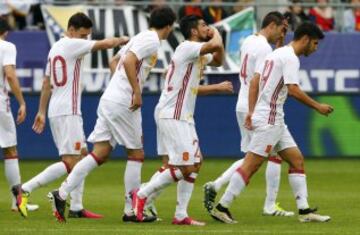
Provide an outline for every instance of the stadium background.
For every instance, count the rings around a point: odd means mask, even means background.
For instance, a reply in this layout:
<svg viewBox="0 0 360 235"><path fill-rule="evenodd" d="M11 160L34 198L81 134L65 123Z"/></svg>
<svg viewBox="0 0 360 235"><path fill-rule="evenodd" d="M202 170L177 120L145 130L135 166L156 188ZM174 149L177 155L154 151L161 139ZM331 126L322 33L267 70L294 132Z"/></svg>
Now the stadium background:
<svg viewBox="0 0 360 235"><path fill-rule="evenodd" d="M301 70L300 74L302 88L318 100L334 105L335 113L326 119L291 98L286 106L286 121L305 156L310 157L359 157L360 153L360 72L359 68L360 45L360 33L349 33L329 32L316 53L308 58L301 58ZM25 123L18 127L18 147L22 159L57 159L57 152L48 126L43 135L37 135L30 129L37 110L41 85L47 54L51 44L58 39L65 29L67 17L77 11L85 11L95 22L92 35L94 39L126 34L131 36L142 30L147 28L147 12L139 11L136 6L129 6L92 5L58 6L42 6L47 31L15 31L10 33L8 39L17 45L17 72L27 101L28 117ZM210 68L206 70L205 85L225 80L232 80L236 94L199 97L195 116L203 154L209 157L237 157L241 155L239 149L240 137L234 113L239 86L238 75L238 49L243 38L256 31L256 23L261 17L261 12L286 6L279 4L267 4L263 2L234 15L216 24L223 33L226 45L227 55L225 66L219 69ZM182 40L177 28L169 39L162 44L158 63L148 82L145 86L143 111L143 123L146 157L156 157L156 145L155 124L153 118L153 111L159 96L162 84L162 75L176 46ZM96 121L96 109L101 93L109 80L109 74L107 61L117 50L110 50L106 52L96 52L86 56L83 81L84 90L82 104L85 131L88 136ZM116 158L125 154L120 146L113 154ZM13 100L12 107L14 112L17 105ZM345 6L333 3L334 7ZM292 38L291 32L286 40Z"/></svg>

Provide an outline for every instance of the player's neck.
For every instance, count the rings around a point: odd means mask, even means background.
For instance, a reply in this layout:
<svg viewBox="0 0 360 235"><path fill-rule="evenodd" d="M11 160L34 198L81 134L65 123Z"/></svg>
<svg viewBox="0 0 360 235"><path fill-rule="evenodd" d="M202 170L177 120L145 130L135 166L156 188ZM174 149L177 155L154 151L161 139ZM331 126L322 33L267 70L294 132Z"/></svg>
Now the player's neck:
<svg viewBox="0 0 360 235"><path fill-rule="evenodd" d="M159 40L163 40L166 39L167 33L164 29L158 29L152 28L149 30L155 31L157 34L159 38Z"/></svg>
<svg viewBox="0 0 360 235"><path fill-rule="evenodd" d="M267 31L266 29L262 29L257 33L260 35L264 36L265 37L267 41L269 41L270 35Z"/></svg>
<svg viewBox="0 0 360 235"><path fill-rule="evenodd" d="M296 41L292 41L289 45L290 46L293 48L294 52L297 56L301 56L302 54L301 44L300 46Z"/></svg>

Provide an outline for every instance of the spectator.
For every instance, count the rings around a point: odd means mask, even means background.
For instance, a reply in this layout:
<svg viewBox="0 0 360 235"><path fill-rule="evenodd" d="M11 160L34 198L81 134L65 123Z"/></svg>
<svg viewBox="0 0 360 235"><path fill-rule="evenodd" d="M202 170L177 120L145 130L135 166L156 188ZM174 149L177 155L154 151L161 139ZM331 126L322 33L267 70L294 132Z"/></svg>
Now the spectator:
<svg viewBox="0 0 360 235"><path fill-rule="evenodd" d="M222 0L214 0L210 1L215 4L214 5L210 5L204 9L203 14L204 19L208 24L212 24L217 22L220 21L228 16L226 12L222 6L221 7Z"/></svg>
<svg viewBox="0 0 360 235"><path fill-rule="evenodd" d="M241 11L250 6L254 3L254 0L239 0L235 1L235 3L236 5L233 6L231 10L232 14L234 14Z"/></svg>
<svg viewBox="0 0 360 235"><path fill-rule="evenodd" d="M292 5L289 7L288 11L284 13L285 18L287 19L290 27L293 32L302 22L310 20L309 19L309 18L304 12L303 8L300 4L302 3L302 0L292 0Z"/></svg>
<svg viewBox="0 0 360 235"><path fill-rule="evenodd" d="M352 0L351 3L352 7L344 12L344 30L345 32L349 32L360 31L360 0Z"/></svg>
<svg viewBox="0 0 360 235"><path fill-rule="evenodd" d="M180 19L185 16L190 15L196 15L200 17L203 17L203 12L200 5L201 5L202 0L185 0L185 2L199 3L197 4L199 5L185 5L181 7L180 8L178 12L179 19Z"/></svg>
<svg viewBox="0 0 360 235"><path fill-rule="evenodd" d="M323 31L330 31L334 29L334 13L332 8L328 6L328 0L317 0L318 5L315 7L311 8L309 12L309 16L310 20L317 24Z"/></svg>

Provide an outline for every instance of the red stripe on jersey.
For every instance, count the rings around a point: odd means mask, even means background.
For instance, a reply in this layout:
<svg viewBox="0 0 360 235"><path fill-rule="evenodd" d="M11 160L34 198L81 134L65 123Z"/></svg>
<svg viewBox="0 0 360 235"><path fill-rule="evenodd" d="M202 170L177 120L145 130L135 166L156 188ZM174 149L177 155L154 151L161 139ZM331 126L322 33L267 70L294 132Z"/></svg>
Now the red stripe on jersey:
<svg viewBox="0 0 360 235"><path fill-rule="evenodd" d="M190 79L191 71L192 71L193 63L190 63L187 68L185 75L184 75L182 88L180 90L178 94L177 102L176 103L174 115L174 119L175 119L179 120L181 115L181 111L185 94L188 83Z"/></svg>
<svg viewBox="0 0 360 235"><path fill-rule="evenodd" d="M75 115L77 114L78 100L79 80L80 70L81 59L78 59L75 64L74 71L73 85L72 94L72 107L73 115Z"/></svg>
<svg viewBox="0 0 360 235"><path fill-rule="evenodd" d="M278 98L278 96L284 84L284 80L282 76L277 86L276 87L271 99L270 104L270 108L271 108L268 121L268 124L274 125L275 124L276 108L276 102Z"/></svg>

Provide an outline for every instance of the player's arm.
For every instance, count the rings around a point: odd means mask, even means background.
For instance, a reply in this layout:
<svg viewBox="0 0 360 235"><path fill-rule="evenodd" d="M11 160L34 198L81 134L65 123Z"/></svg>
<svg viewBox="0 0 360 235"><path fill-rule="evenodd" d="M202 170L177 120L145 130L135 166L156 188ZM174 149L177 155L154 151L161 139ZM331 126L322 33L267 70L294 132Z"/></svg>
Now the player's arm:
<svg viewBox="0 0 360 235"><path fill-rule="evenodd" d="M231 82L229 81L225 81L220 83L208 85L200 85L198 89L198 95L206 95L220 93L233 93L233 86Z"/></svg>
<svg viewBox="0 0 360 235"><path fill-rule="evenodd" d="M39 109L34 121L34 123L32 127L33 130L38 134L42 133L45 127L46 119L46 112L48 104L51 94L51 90L50 77L46 75L43 81L42 87L39 104Z"/></svg>
<svg viewBox="0 0 360 235"><path fill-rule="evenodd" d="M140 107L141 107L142 103L141 92L139 84L137 80L136 67L139 61L136 56L133 52L129 51L126 55L126 57L124 61L124 68L128 79L133 91L133 99L132 106L129 108L133 111L134 111Z"/></svg>
<svg viewBox="0 0 360 235"><path fill-rule="evenodd" d="M16 124L20 124L25 121L26 115L26 105L22 92L20 88L19 82L17 78L16 73L15 65L6 65L3 67L5 76L7 79L12 92L14 95L19 104L19 108L16 122L18 123Z"/></svg>
<svg viewBox="0 0 360 235"><path fill-rule="evenodd" d="M113 75L120 60L120 56L121 55L117 54L111 58L109 62L109 66L111 74L112 75Z"/></svg>
<svg viewBox="0 0 360 235"><path fill-rule="evenodd" d="M203 44L200 50L200 55L202 55L209 54L209 53L213 54L213 61L207 65L214 66L221 66L224 58L224 49L222 39L220 34L216 28L214 28L213 31L213 35L211 39L207 42Z"/></svg>
<svg viewBox="0 0 360 235"><path fill-rule="evenodd" d="M299 101L312 108L319 112L320 114L328 116L327 115L334 111L333 107L327 104L322 104L318 102L310 97L304 92L301 90L297 84L287 84L288 92L289 95L292 96Z"/></svg>
<svg viewBox="0 0 360 235"><path fill-rule="evenodd" d="M123 37L113 38L107 38L102 40L96 41L94 45L91 50L91 51L95 51L100 50L113 48L119 46L126 44L129 40L129 37L125 36L121 36Z"/></svg>
<svg viewBox="0 0 360 235"><path fill-rule="evenodd" d="M259 92L260 74L256 72L250 82L249 90L248 103L248 112L245 119L245 123L244 125L247 129L251 130L253 129L252 124L252 120L251 120L257 101Z"/></svg>

